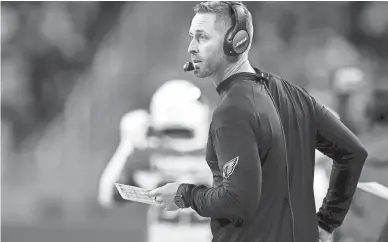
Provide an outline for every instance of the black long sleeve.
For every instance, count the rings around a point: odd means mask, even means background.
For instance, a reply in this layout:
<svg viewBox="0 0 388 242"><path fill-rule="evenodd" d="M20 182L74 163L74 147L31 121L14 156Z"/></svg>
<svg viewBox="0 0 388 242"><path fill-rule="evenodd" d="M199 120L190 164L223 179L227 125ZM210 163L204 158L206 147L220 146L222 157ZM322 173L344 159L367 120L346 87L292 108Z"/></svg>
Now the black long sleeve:
<svg viewBox="0 0 388 242"><path fill-rule="evenodd" d="M317 130L316 139L316 148L327 156L333 159L333 164L330 179L329 189L322 206L317 214L320 227L330 232L341 225L350 207L353 196L355 192L362 169L368 154L366 150L355 135L333 114L317 101L315 104Z"/></svg>
<svg viewBox="0 0 388 242"><path fill-rule="evenodd" d="M207 160L210 166L214 165L215 169L220 171L218 179L223 180L217 187L209 188L202 186L195 186L190 192L190 206L200 215L206 217L220 218L243 219L250 216L256 210L260 200L261 182L261 163L258 148L258 142L253 129L250 124L256 121L251 121L247 116L254 116L236 108L229 108L224 111L225 116L221 115L226 125L223 125L210 133L208 151L214 154L218 161ZM208 154L208 158L212 156Z"/></svg>

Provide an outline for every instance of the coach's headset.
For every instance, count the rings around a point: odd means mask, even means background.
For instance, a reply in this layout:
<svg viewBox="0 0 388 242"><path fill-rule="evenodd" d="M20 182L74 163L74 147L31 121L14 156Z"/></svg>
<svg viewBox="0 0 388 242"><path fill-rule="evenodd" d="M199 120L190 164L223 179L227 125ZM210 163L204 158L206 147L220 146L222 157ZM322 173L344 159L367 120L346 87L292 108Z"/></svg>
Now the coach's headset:
<svg viewBox="0 0 388 242"><path fill-rule="evenodd" d="M237 56L245 52L248 47L250 43L250 36L247 29L247 24L246 20L247 18L243 7L240 3L236 2L227 2L221 1L226 4L230 7L231 11L232 26L227 32L224 39L223 49L225 54L229 56ZM191 71L195 69L192 62L186 62L184 66L184 71Z"/></svg>

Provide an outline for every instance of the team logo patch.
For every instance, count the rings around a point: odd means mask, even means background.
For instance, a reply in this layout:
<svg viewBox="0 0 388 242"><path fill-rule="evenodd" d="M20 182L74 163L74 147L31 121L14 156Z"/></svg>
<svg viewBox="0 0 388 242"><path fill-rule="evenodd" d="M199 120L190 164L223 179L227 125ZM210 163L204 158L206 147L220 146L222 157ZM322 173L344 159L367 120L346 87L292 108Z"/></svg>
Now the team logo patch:
<svg viewBox="0 0 388 242"><path fill-rule="evenodd" d="M237 157L225 163L223 167L223 175L224 179L228 179L233 173L236 166L239 160L239 157Z"/></svg>

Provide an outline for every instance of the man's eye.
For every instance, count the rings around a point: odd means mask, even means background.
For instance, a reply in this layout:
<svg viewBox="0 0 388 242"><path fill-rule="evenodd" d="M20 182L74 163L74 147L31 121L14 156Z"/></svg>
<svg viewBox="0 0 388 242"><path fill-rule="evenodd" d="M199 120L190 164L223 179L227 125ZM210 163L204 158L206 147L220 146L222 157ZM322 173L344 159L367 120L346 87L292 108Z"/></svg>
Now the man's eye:
<svg viewBox="0 0 388 242"><path fill-rule="evenodd" d="M199 38L199 39L203 40L206 39L204 35L200 35Z"/></svg>

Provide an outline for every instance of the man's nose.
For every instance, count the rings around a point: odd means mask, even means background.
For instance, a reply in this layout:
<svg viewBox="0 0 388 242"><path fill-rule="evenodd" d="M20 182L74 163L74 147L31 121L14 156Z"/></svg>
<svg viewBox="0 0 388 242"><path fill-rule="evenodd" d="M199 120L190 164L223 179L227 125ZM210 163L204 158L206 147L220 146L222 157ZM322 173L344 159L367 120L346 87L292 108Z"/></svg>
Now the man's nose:
<svg viewBox="0 0 388 242"><path fill-rule="evenodd" d="M198 47L196 41L193 39L190 43L188 48L188 52L191 54L199 53L198 52Z"/></svg>

